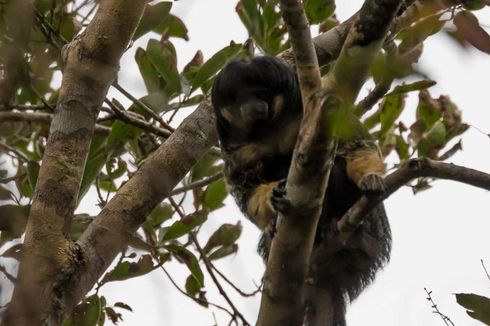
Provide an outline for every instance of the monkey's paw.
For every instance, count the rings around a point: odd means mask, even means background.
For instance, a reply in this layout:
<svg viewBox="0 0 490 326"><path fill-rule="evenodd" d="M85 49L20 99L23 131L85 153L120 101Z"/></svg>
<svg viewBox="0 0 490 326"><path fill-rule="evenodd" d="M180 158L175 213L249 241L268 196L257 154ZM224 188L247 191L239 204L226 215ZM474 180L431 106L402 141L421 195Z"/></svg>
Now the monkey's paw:
<svg viewBox="0 0 490 326"><path fill-rule="evenodd" d="M271 193L270 198L270 202L274 210L281 213L288 214L292 209L293 208L291 202L286 197L286 179L280 180L276 187L274 187Z"/></svg>
<svg viewBox="0 0 490 326"><path fill-rule="evenodd" d="M362 191L368 194L381 194L385 192L386 192L386 185L384 180L383 177L377 174L370 174L363 177L360 182L359 187Z"/></svg>

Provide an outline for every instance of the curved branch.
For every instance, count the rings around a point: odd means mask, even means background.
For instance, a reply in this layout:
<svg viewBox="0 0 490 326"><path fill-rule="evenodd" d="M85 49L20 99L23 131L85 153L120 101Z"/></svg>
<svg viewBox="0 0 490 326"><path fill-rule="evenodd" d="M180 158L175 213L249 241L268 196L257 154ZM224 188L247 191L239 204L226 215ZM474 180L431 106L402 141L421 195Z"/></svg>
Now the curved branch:
<svg viewBox="0 0 490 326"><path fill-rule="evenodd" d="M392 194L413 179L421 177L430 177L457 181L475 186L483 189L490 190L490 174L461 166L432 160L425 158L420 158L407 161L398 169L385 178L386 186L386 192L380 195L367 197L365 196L361 197L337 223L340 239L345 243L357 226L363 222L363 218L375 207Z"/></svg>

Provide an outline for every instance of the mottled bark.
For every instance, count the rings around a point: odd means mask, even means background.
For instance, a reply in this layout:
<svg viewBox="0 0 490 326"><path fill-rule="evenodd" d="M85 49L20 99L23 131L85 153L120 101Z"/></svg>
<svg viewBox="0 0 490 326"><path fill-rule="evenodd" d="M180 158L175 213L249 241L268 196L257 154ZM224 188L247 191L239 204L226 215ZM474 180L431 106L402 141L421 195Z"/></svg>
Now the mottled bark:
<svg viewBox="0 0 490 326"><path fill-rule="evenodd" d="M9 325L58 325L76 302L69 299L71 294L66 292L68 285L77 281L76 272L87 262L77 245L66 238L65 234L76 206L83 172L97 116L108 88L117 75L119 59L127 47L141 16L147 1L141 0L101 1L97 14L82 35L76 38L64 48L65 65L62 84L56 109L52 122L26 230L23 248L23 255L13 296L3 323Z"/></svg>

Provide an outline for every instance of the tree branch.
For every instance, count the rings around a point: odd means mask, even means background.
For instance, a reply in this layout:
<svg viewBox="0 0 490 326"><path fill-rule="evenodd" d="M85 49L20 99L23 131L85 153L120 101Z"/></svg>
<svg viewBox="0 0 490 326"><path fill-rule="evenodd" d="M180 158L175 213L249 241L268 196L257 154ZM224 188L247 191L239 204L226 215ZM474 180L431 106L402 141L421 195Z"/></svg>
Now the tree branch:
<svg viewBox="0 0 490 326"><path fill-rule="evenodd" d="M490 174L461 166L432 160L425 158L419 158L407 161L397 170L389 175L385 178L386 186L386 192L380 195L368 197L364 196L360 198L338 222L337 227L340 233L339 238L345 243L357 226L361 224L364 218L371 210L401 187L405 185L410 181L416 178L423 177L430 177L457 181L475 186L483 189L490 190Z"/></svg>
<svg viewBox="0 0 490 326"><path fill-rule="evenodd" d="M23 258L20 265L16 287L4 321L4 325L25 325L60 324L65 316L79 300L71 301L71 294L64 291L68 284L76 283L77 279L72 276L87 262L78 247L65 237L76 205L84 168L98 113L109 86L116 77L119 66L119 59L126 49L140 19L147 1L143 0L108 0L100 2L99 8L93 20L84 32L64 48L65 67L56 110L51 123L50 132L37 182L35 194L27 224L23 249Z"/></svg>
<svg viewBox="0 0 490 326"><path fill-rule="evenodd" d="M317 96L321 86L320 71L307 20L301 0L280 0L282 16L287 25L289 37L291 42L300 84L304 113L296 146L293 155L286 186L287 196L294 210L287 212L279 212L277 230L272 243L267 262L260 310L257 325L301 325L303 320L305 279L308 271L310 257L330 169L335 154L334 145L321 125L321 107L323 103L323 96Z"/></svg>
<svg viewBox="0 0 490 326"><path fill-rule="evenodd" d="M42 113L20 112L8 111L6 112L0 112L0 123L7 122L30 122L43 124L50 125L54 114L46 113ZM99 134L108 135L111 129L110 127L105 126L97 124L94 131Z"/></svg>

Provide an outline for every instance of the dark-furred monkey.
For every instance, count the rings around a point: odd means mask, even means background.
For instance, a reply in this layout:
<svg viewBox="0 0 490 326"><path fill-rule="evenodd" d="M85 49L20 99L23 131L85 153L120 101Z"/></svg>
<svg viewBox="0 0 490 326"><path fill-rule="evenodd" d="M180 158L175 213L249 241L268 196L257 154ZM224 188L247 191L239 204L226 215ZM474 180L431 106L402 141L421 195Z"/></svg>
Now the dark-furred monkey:
<svg viewBox="0 0 490 326"><path fill-rule="evenodd" d="M212 91L212 102L215 111L217 128L225 166L225 175L231 191L243 213L264 232L259 245L259 252L267 259L277 214L275 197L287 176L303 113L298 79L294 71L278 58L263 56L247 60L232 61L216 77ZM337 242L335 235L335 222L365 193L382 191L384 186L382 176L385 171L385 165L374 141L358 120L359 127L357 133L344 139L339 138L335 160L331 172L313 249L310 277L315 281L307 297L306 312L313 320L315 315L325 319L325 325L336 326L345 325L345 301L354 299L373 279L376 272L389 258L391 246L391 233L384 208L381 203L356 230L346 246ZM328 308L318 307L318 298L323 298ZM326 309L327 313L314 310ZM327 293L321 296L318 291Z"/></svg>

